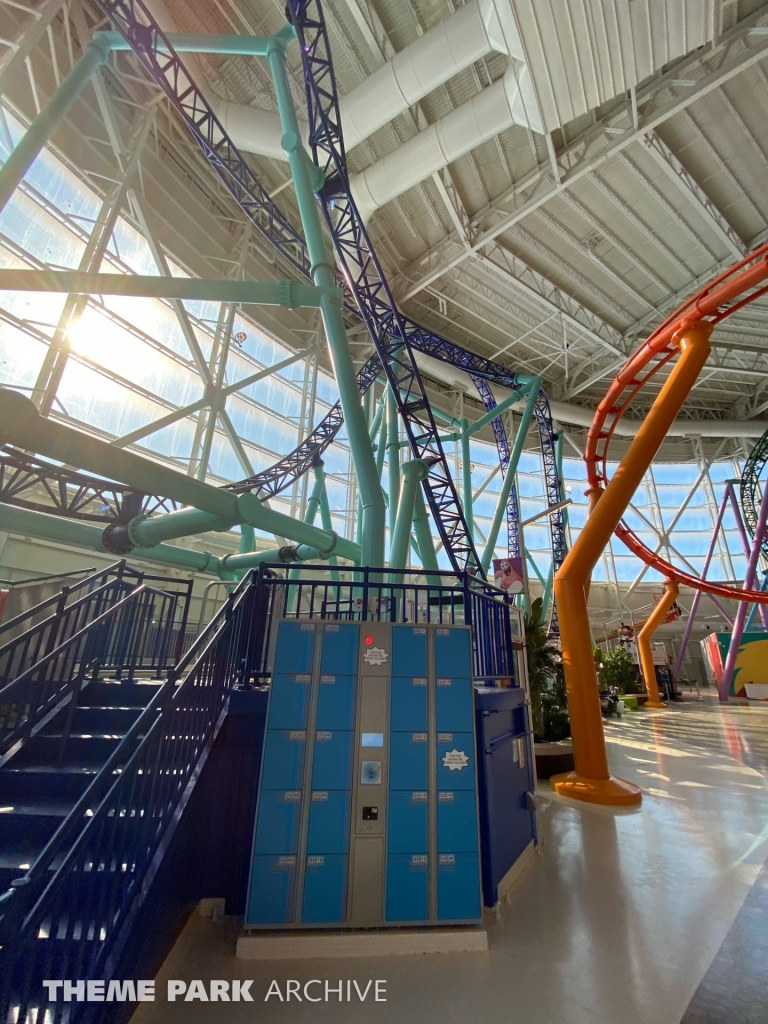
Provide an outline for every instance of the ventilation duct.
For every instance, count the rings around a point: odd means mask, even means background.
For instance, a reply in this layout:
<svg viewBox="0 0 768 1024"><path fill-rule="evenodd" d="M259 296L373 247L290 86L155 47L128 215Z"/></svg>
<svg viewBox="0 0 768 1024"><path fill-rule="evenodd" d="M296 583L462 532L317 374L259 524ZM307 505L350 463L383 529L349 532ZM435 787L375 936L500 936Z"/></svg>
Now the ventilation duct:
<svg viewBox="0 0 768 1024"><path fill-rule="evenodd" d="M492 0L471 0L450 16L400 52L339 101L339 106L346 150L350 150L452 77L492 51L506 52L501 26ZM217 97L208 97L226 131L239 149L285 161L286 156L281 146L282 128L277 113L227 101ZM302 122L301 127L305 142L308 132L306 122Z"/></svg>
<svg viewBox="0 0 768 1024"><path fill-rule="evenodd" d="M375 210L514 124L526 125L536 132L543 132L528 68L514 61L502 78L365 170L351 179L351 190L363 220L367 220Z"/></svg>

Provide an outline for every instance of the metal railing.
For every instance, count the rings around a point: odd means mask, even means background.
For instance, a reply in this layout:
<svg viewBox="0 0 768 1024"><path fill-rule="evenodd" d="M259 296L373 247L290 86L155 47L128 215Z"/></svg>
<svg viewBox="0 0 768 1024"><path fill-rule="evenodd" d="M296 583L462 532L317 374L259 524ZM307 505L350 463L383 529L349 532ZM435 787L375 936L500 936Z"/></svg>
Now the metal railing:
<svg viewBox="0 0 768 1024"><path fill-rule="evenodd" d="M131 679L139 669L156 677L164 677L177 662L179 644L186 618L186 603L181 595L161 591L142 584L114 603L114 581L90 595L97 610L110 597L109 606L11 681L0 688L0 756L25 737L53 710L68 698L72 707L76 705L79 692L87 678L94 679L105 669L119 678L125 673Z"/></svg>
<svg viewBox="0 0 768 1024"><path fill-rule="evenodd" d="M249 659L249 667L254 680L267 681L271 672L270 654L276 620L284 617L295 618L414 623L469 624L473 626L474 678L478 681L510 680L518 686L515 653L516 638L522 634L521 616L509 594L467 574L444 571L430 572L426 583L412 582L413 573L407 570L377 571L363 568L350 571L348 580L339 582L328 579L326 566L305 565L293 570L297 578L289 579L275 573L284 566L262 564L259 568L260 620L254 624L253 651Z"/></svg>
<svg viewBox="0 0 768 1024"><path fill-rule="evenodd" d="M242 679L244 657L258 611L259 590L249 572L159 689L25 875L0 898L0 1020L67 1022L98 1020L99 1005L47 1003L41 981L46 978L110 978L130 925L132 909L150 882L153 861L194 780L195 769L221 721L230 690Z"/></svg>
<svg viewBox="0 0 768 1024"><path fill-rule="evenodd" d="M0 688L30 668L98 617L109 607L143 583L152 581L162 584L161 590L176 595L182 614L177 626L183 635L186 628L192 581L181 580L139 573L132 569L122 560L84 579L0 625L0 634L23 626L23 632L19 632L0 647ZM102 667L119 669L119 662L105 656Z"/></svg>

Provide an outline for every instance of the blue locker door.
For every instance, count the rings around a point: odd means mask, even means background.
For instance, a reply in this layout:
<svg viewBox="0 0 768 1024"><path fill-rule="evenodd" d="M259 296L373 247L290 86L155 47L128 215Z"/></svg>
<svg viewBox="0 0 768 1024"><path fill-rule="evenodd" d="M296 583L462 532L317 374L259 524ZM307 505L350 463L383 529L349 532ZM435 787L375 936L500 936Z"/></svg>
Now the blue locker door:
<svg viewBox="0 0 768 1024"><path fill-rule="evenodd" d="M311 687L311 675L307 673L277 673L273 673L267 721L267 729L301 729L306 728Z"/></svg>
<svg viewBox="0 0 768 1024"><path fill-rule="evenodd" d="M310 854L339 854L347 852L349 839L349 820L350 796L348 792L328 791L313 791L311 797L306 852Z"/></svg>
<svg viewBox="0 0 768 1024"><path fill-rule="evenodd" d="M437 627L434 632L435 677L458 677L473 678L470 639L470 630L465 627Z"/></svg>
<svg viewBox="0 0 768 1024"><path fill-rule="evenodd" d="M296 871L296 856L256 856L252 862L249 899L245 917L245 925L283 925L292 922Z"/></svg>
<svg viewBox="0 0 768 1024"><path fill-rule="evenodd" d="M312 789L317 790L348 790L351 785L351 771L354 733L324 730L318 729L315 734L315 740L312 771Z"/></svg>
<svg viewBox="0 0 768 1024"><path fill-rule="evenodd" d="M406 625L392 625L392 676L426 676L428 672L427 645L427 631L426 627Z"/></svg>
<svg viewBox="0 0 768 1024"><path fill-rule="evenodd" d="M388 850L390 854L417 853L428 853L428 795L426 791L404 792L390 791L389 796L387 833L388 837Z"/></svg>
<svg viewBox="0 0 768 1024"><path fill-rule="evenodd" d="M390 767L389 786L390 790L426 790L428 786L428 734L424 732L392 732L390 738Z"/></svg>
<svg viewBox="0 0 768 1024"><path fill-rule="evenodd" d="M260 786L265 789L296 789L302 786L306 745L306 730L268 730L266 737Z"/></svg>
<svg viewBox="0 0 768 1024"><path fill-rule="evenodd" d="M274 854L287 855L295 854L297 850L301 800L301 790L277 791L262 789L260 793L254 847L254 856Z"/></svg>
<svg viewBox="0 0 768 1024"><path fill-rule="evenodd" d="M358 670L359 626L354 623L325 624L322 631L322 647L320 667L320 673L327 674L354 675Z"/></svg>
<svg viewBox="0 0 768 1024"><path fill-rule="evenodd" d="M355 729L355 685L356 679L354 675L346 675L321 673L318 694L316 725L317 729L349 731Z"/></svg>
<svg viewBox="0 0 768 1024"><path fill-rule="evenodd" d="M455 732L438 732L436 745L437 761L437 790L475 790L476 765L474 735L470 732L465 733Z"/></svg>
<svg viewBox="0 0 768 1024"><path fill-rule="evenodd" d="M385 919L390 922L418 922L427 921L429 917L428 870L428 856L424 854L392 854L387 860L385 911Z"/></svg>
<svg viewBox="0 0 768 1024"><path fill-rule="evenodd" d="M314 658L314 649L316 633L314 625L294 620L283 619L278 622L278 636L275 655L274 672L289 673L306 673L311 672Z"/></svg>
<svg viewBox="0 0 768 1024"><path fill-rule="evenodd" d="M309 855L306 861L302 907L302 922L315 924L340 922L345 918L346 894L347 856L338 855Z"/></svg>
<svg viewBox="0 0 768 1024"><path fill-rule="evenodd" d="M435 695L436 701L436 726L438 731L457 732L471 731L473 727L474 713L474 696L472 683L470 678L439 676L436 679Z"/></svg>
<svg viewBox="0 0 768 1024"><path fill-rule="evenodd" d="M390 714L390 730L395 731L426 731L428 727L428 689L427 680L426 676L392 676L391 681Z"/></svg>
<svg viewBox="0 0 768 1024"><path fill-rule="evenodd" d="M445 921L476 920L481 916L479 884L479 867L477 853L438 854L438 920Z"/></svg>
<svg viewBox="0 0 768 1024"><path fill-rule="evenodd" d="M440 791L438 795L437 812L437 848L439 853L476 853L478 849L478 829L475 792L467 789L457 791Z"/></svg>

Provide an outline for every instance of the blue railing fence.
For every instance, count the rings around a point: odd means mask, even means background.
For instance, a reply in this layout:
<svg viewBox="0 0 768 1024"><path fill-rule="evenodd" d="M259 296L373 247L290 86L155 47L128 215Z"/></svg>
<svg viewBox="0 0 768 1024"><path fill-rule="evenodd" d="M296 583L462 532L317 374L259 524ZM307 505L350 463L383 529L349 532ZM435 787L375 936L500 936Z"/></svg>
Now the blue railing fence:
<svg viewBox="0 0 768 1024"><path fill-rule="evenodd" d="M115 602L115 582L105 584L111 604L57 646L0 688L0 757L27 736L64 701L75 707L83 685L104 672L118 678L124 675L132 679L139 670L156 678L165 678L177 663L181 625L186 615L186 603L181 595L157 590L145 584L133 589ZM103 588L99 588L91 595L96 611L107 600Z"/></svg>
<svg viewBox="0 0 768 1024"><path fill-rule="evenodd" d="M30 668L101 615L105 610L144 583L157 583L162 590L175 597L177 608L175 628L180 635L178 639L178 657L187 625L192 581L146 574L130 569L123 559L73 585L63 587L60 592L0 625L0 642L4 639L3 634L10 637L0 648L0 688ZM111 662L105 659L104 666L120 669L113 655ZM166 642L164 632L155 642L161 645Z"/></svg>
<svg viewBox="0 0 768 1024"><path fill-rule="evenodd" d="M260 622L254 624L253 648L248 663L250 678L255 681L268 681L271 671L270 654L277 620L284 617L410 623L468 624L473 626L475 680L489 683L502 682L520 685L516 656L522 631L521 613L511 595L467 574L444 571L429 572L428 582L413 582L413 572L406 570L379 571L363 568L349 571L342 582L329 580L326 566L308 564L294 570L296 579L289 579L279 573L284 566L260 565L258 578Z"/></svg>

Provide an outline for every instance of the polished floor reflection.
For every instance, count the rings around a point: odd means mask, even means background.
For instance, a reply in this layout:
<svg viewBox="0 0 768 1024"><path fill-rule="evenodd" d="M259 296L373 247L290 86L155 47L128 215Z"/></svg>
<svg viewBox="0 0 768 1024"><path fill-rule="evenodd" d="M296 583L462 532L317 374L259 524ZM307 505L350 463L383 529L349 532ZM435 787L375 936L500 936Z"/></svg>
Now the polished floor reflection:
<svg viewBox="0 0 768 1024"><path fill-rule="evenodd" d="M617 812L556 799L546 783L540 787L540 852L518 884L499 919L488 916L489 953L260 964L234 960L234 924L193 918L162 969L158 991L163 993L165 979L252 979L257 1004L234 1004L218 1008L198 1002L143 1004L133 1019L138 1024L264 1021L379 1024L498 1022L528 1024L679 1024L711 965L754 887L768 850L768 708L725 708L709 702L685 704L662 712L638 712L606 726L613 773L638 783L645 792L642 809ZM386 979L387 1002L321 1003L262 1001L272 979L305 981L315 977L337 985L337 979ZM729 1024L753 1018L722 1016L685 1018L686 1024Z"/></svg>

